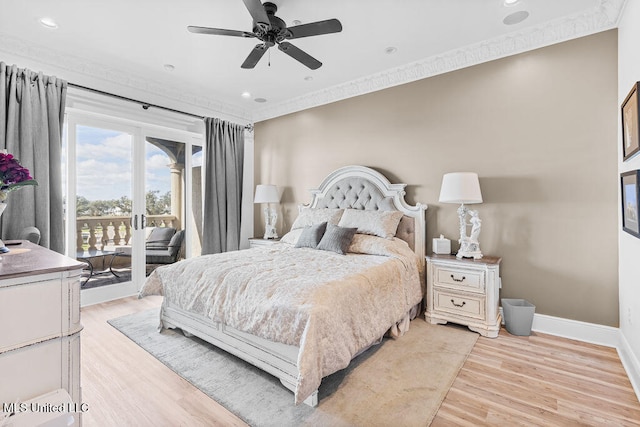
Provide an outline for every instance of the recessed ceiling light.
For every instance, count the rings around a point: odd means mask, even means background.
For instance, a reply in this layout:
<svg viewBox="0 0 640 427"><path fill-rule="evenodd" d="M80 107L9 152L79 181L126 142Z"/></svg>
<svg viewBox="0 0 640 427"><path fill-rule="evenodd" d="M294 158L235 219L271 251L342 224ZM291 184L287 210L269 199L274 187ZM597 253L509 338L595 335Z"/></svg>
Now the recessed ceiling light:
<svg viewBox="0 0 640 427"><path fill-rule="evenodd" d="M397 52L397 48L392 46L385 48L385 53L388 54L393 54Z"/></svg>
<svg viewBox="0 0 640 427"><path fill-rule="evenodd" d="M58 24L51 18L47 17L44 17L39 20L39 21L41 25L47 28L52 29L56 29L58 28Z"/></svg>
<svg viewBox="0 0 640 427"><path fill-rule="evenodd" d="M313 77L311 76L308 76L304 77L304 80L307 81L312 81L313 79Z"/></svg>
<svg viewBox="0 0 640 427"><path fill-rule="evenodd" d="M523 21L528 18L529 14L529 12L525 11L519 11L508 15L503 19L503 23L506 25L512 25L517 24Z"/></svg>
<svg viewBox="0 0 640 427"><path fill-rule="evenodd" d="M244 98L250 98L251 96L250 92L246 91L241 94L241 96Z"/></svg>
<svg viewBox="0 0 640 427"><path fill-rule="evenodd" d="M166 71L170 71L168 72L174 71L175 67L174 65L170 64L164 64L163 67Z"/></svg>
<svg viewBox="0 0 640 427"><path fill-rule="evenodd" d="M518 3L519 3L520 0L504 0L504 6L510 7L508 6L513 6Z"/></svg>
<svg viewBox="0 0 640 427"><path fill-rule="evenodd" d="M267 100L264 98L255 98L254 101L260 103L265 103Z"/></svg>

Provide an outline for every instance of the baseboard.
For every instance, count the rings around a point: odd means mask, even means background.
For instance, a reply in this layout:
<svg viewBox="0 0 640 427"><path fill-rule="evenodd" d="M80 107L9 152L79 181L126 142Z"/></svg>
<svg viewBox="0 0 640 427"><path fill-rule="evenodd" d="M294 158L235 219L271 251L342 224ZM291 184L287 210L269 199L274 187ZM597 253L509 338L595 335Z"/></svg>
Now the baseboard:
<svg viewBox="0 0 640 427"><path fill-rule="evenodd" d="M624 368L628 376L636 394L640 402L640 363L638 359L634 354L625 336L620 331L620 344L617 349Z"/></svg>
<svg viewBox="0 0 640 427"><path fill-rule="evenodd" d="M535 314L532 327L533 331L539 332L581 341L615 348L618 348L620 343L620 332L619 328L589 323L585 322L539 314Z"/></svg>
<svg viewBox="0 0 640 427"><path fill-rule="evenodd" d="M110 301L138 294L137 290L131 286L131 282L125 282L107 286L85 289L81 289L81 307L83 307Z"/></svg>
<svg viewBox="0 0 640 427"><path fill-rule="evenodd" d="M626 339L619 328L589 323L585 322L539 314L535 313L533 318L532 331L538 332L609 347L616 348L624 368L631 383L636 395L640 402L640 362L632 350ZM502 307L500 309L502 313Z"/></svg>

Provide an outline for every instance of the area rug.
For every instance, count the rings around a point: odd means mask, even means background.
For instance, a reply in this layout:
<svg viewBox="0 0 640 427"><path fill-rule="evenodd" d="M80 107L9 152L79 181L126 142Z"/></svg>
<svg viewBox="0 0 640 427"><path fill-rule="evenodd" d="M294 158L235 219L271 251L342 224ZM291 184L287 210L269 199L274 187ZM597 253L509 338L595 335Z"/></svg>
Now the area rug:
<svg viewBox="0 0 640 427"><path fill-rule="evenodd" d="M315 408L293 404L293 393L282 386L279 380L232 355L197 338L187 338L178 330L157 331L159 320L159 309L153 309L111 320L109 323L168 367L250 425L255 427L264 426L428 426L431 422L477 339L477 334L456 326L429 325L421 317L412 321L409 332L397 340L387 339L358 356L347 368L324 379L319 390L319 405Z"/></svg>

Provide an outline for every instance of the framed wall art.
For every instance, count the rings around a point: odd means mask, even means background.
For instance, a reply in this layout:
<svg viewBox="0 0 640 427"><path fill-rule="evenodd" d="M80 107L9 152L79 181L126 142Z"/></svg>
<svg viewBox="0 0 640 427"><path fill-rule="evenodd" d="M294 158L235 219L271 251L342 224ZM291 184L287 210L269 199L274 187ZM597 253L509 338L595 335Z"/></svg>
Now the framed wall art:
<svg viewBox="0 0 640 427"><path fill-rule="evenodd" d="M622 126L623 160L626 160L633 156L640 151L640 129L639 120L640 114L638 106L638 90L640 86L640 82L636 82L633 87L625 99L621 108Z"/></svg>
<svg viewBox="0 0 640 427"><path fill-rule="evenodd" d="M621 188L622 210L622 224L623 230L637 237L640 237L640 224L639 220L640 206L640 170L626 172L621 174Z"/></svg>

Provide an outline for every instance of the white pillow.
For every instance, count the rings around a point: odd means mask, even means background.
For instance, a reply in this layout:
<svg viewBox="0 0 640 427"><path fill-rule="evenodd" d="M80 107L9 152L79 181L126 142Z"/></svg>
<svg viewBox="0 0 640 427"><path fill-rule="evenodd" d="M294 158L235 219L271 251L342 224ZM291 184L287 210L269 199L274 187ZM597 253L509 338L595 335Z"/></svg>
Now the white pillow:
<svg viewBox="0 0 640 427"><path fill-rule="evenodd" d="M321 208L319 209L303 208L291 227L291 230L300 229L318 224L324 222L335 225L337 225L344 210L342 209L337 209Z"/></svg>
<svg viewBox="0 0 640 427"><path fill-rule="evenodd" d="M389 239L395 236L399 223L403 216L403 213L399 211L381 211L350 209L346 209L342 215L338 225L342 227L354 227L358 229L356 233L373 235Z"/></svg>
<svg viewBox="0 0 640 427"><path fill-rule="evenodd" d="M305 230L301 228L299 229L292 230L285 234L280 240L280 242L286 243L295 246L302 233Z"/></svg>

